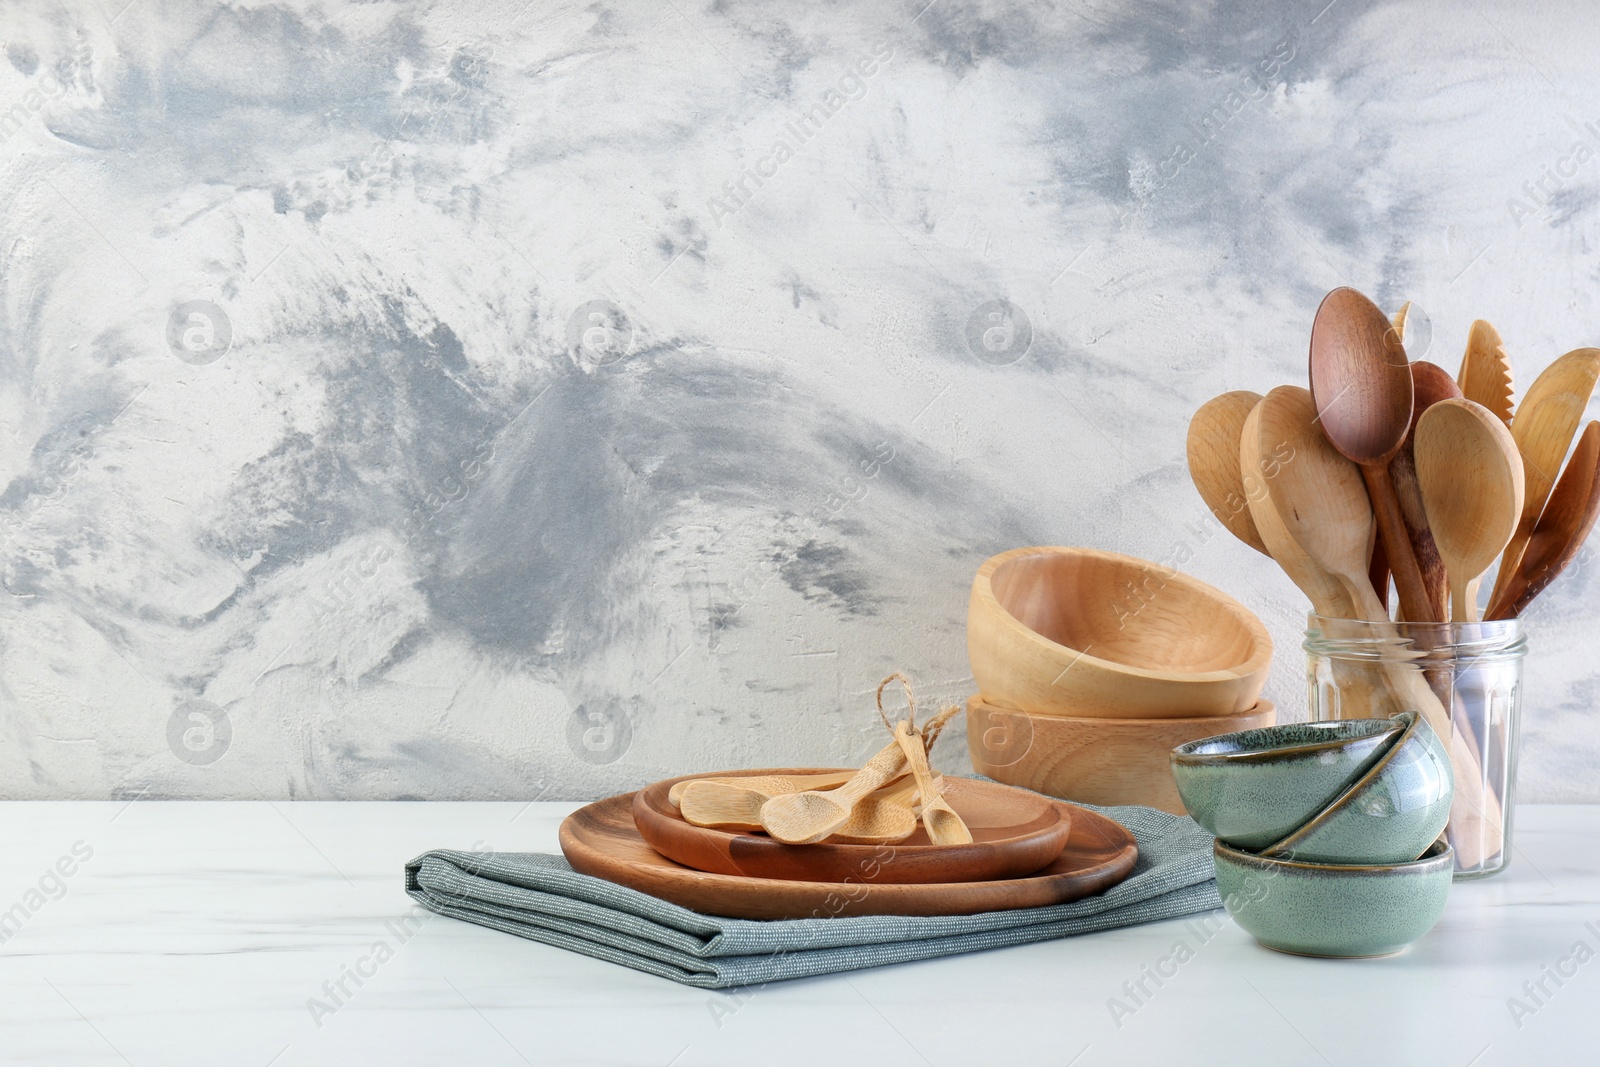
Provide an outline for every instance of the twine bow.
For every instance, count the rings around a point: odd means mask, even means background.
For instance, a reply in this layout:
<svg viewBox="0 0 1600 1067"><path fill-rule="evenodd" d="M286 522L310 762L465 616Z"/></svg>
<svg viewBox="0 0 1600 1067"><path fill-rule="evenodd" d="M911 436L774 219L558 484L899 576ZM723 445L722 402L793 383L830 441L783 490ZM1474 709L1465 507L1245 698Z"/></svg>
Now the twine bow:
<svg viewBox="0 0 1600 1067"><path fill-rule="evenodd" d="M895 732L895 724L891 723L884 710L882 698L883 691L891 682L898 681L901 685L908 702L908 714L906 720L910 731L921 739L925 752L930 753L934 743L947 722L962 709L959 704L952 704L945 707L919 729L915 722L917 704L910 681L903 673L897 671L886 677L878 687L876 695L877 708L881 719L892 736Z"/></svg>

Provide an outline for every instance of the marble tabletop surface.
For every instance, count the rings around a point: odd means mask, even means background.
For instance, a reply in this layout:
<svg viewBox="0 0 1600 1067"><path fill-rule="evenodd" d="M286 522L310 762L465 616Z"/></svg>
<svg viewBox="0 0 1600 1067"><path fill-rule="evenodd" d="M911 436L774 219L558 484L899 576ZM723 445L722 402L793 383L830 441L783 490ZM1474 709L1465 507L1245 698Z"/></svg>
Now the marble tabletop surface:
<svg viewBox="0 0 1600 1067"><path fill-rule="evenodd" d="M1402 957L1376 961L1324 962L1266 952L1226 919L1213 934L1182 920L1018 948L725 993L704 992L446 918L433 918L402 940L395 922L409 911L400 868L429 847L553 850L567 803L131 803L0 803L0 1063L283 1066L306 1064L639 1064L981 1064L1417 1064L1576 1063L1592 1057L1600 974L1600 806L1525 806L1519 813L1514 868L1494 880L1457 885L1440 925Z"/></svg>

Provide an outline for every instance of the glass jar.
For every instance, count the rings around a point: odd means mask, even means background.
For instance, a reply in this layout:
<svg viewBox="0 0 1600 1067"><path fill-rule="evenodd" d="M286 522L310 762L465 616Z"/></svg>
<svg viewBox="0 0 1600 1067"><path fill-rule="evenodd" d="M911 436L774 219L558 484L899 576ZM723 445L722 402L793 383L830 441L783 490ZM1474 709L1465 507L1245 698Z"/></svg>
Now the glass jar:
<svg viewBox="0 0 1600 1067"><path fill-rule="evenodd" d="M1388 716L1406 710L1418 710L1450 750L1456 790L1447 834L1455 853L1457 879L1481 877L1503 871L1509 860L1523 660L1528 646L1519 620L1466 623L1369 622L1310 615L1305 639L1311 720Z"/></svg>

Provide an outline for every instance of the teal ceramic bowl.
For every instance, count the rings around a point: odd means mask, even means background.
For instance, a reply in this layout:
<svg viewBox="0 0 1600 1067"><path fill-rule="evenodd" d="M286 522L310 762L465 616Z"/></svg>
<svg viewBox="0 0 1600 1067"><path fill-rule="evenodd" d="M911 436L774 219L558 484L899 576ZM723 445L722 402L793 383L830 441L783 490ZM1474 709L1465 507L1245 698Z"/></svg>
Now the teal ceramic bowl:
<svg viewBox="0 0 1600 1067"><path fill-rule="evenodd" d="M1181 799L1195 821L1227 844L1256 851L1280 841L1333 802L1376 763L1402 734L1405 725L1394 720L1373 718L1281 725L1204 738L1174 748L1169 761Z"/></svg>
<svg viewBox="0 0 1600 1067"><path fill-rule="evenodd" d="M1417 859L1446 828L1453 794L1453 776L1449 755L1435 732L1414 712L1405 712L1394 718L1407 724L1404 733L1349 789L1291 834L1261 850L1262 855L1319 863L1394 864Z"/></svg>
<svg viewBox="0 0 1600 1067"><path fill-rule="evenodd" d="M1395 954L1428 932L1443 912L1453 878L1454 854L1445 842L1435 842L1421 859L1393 865L1334 865L1281 860L1233 849L1219 841L1214 844L1216 881L1226 909L1236 922L1266 947L1292 954L1322 957L1375 957Z"/></svg>

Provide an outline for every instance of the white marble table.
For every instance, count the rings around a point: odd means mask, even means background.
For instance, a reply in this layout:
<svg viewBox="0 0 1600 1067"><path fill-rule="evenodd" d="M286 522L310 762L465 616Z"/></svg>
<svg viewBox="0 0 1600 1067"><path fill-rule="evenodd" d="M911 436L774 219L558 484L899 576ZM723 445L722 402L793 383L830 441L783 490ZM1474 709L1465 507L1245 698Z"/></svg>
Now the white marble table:
<svg viewBox="0 0 1600 1067"><path fill-rule="evenodd" d="M1594 1062L1600 992L1600 918L1600 807L1523 807L1513 872L1479 884L1457 884L1442 922L1404 957L1335 963L1282 956L1259 948L1229 921L1205 944L1181 921L920 964L779 984L736 996L699 991L449 919L434 918L402 942L394 925L410 908L402 889L402 863L430 847L554 850L557 825L572 803L0 803L0 1063L251 1066L318 1064L643 1064L1030 1064L1466 1064ZM1183 938L1195 954L1138 1005L1126 990ZM308 1006L343 979L349 993L331 1013ZM1113 1014L1111 997L1136 1010ZM1511 997L1529 1009L1513 1017Z"/></svg>

